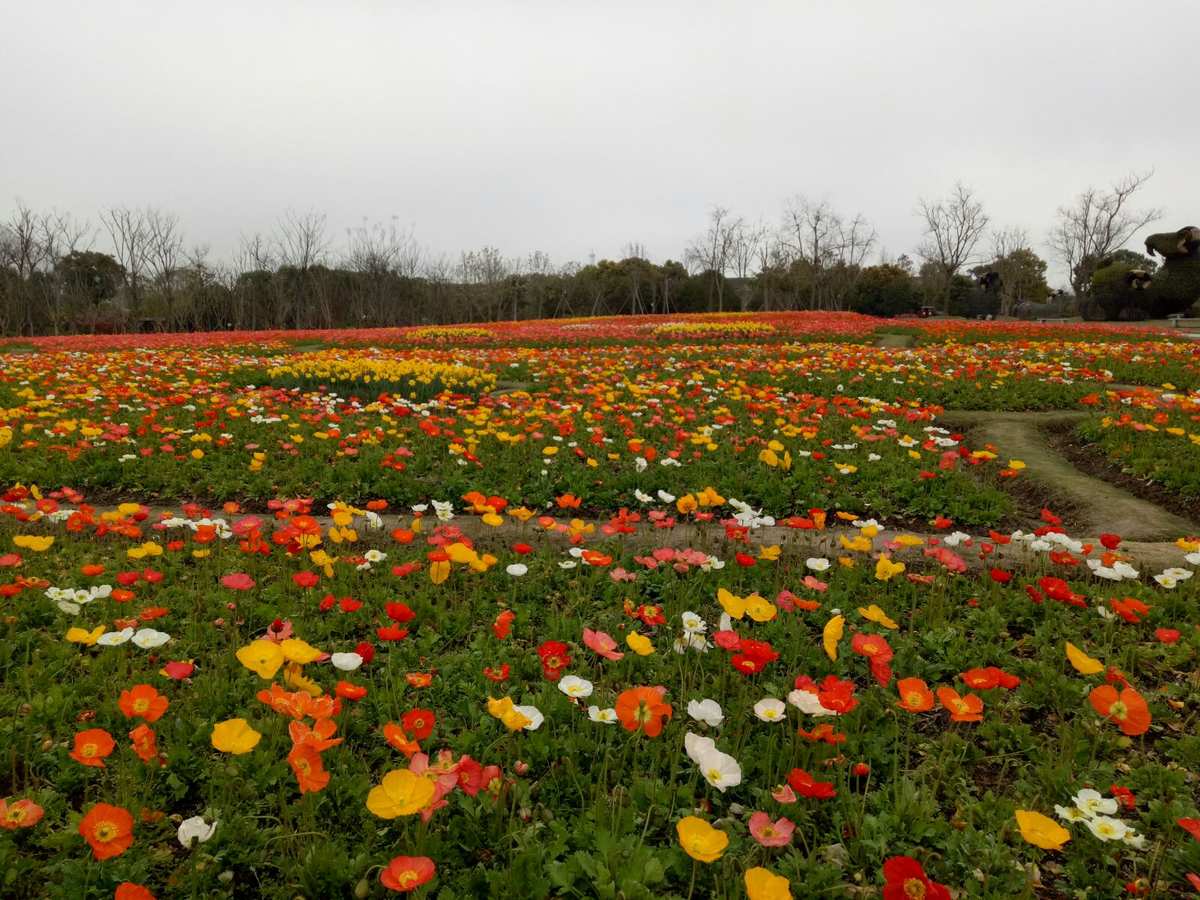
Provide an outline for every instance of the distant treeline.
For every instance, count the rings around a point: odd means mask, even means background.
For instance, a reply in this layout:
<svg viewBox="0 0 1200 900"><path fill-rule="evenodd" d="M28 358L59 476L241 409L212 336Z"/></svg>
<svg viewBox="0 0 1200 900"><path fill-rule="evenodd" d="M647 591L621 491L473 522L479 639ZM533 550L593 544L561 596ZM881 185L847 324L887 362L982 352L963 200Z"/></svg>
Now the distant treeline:
<svg viewBox="0 0 1200 900"><path fill-rule="evenodd" d="M424 251L409 230L383 223L350 229L335 249L324 215L288 213L270 235L245 238L231 261L213 261L205 248L189 246L177 216L154 209L106 209L98 227L57 212L40 212L20 204L0 226L0 335L28 335L128 331L188 331L391 326L578 316L719 311L849 310L878 315L908 314L926 305L957 315L1011 314L1022 304L1047 299L1046 264L1019 229L988 231L988 218L970 190L959 184L946 200L921 203L927 236L915 255L867 264L868 256L878 258L876 232L861 216L842 217L828 205L798 197L786 203L781 225L750 224L719 207L712 208L705 230L688 244L679 261L651 262L640 244L627 244L620 259L555 265L544 252L509 258L491 246L450 257ZM1066 245L1076 208L1064 208L1049 245L1062 247L1076 293L1086 293L1101 245L1093 240ZM1127 254L1139 265L1153 269L1149 259L1108 245L1104 252ZM1093 191L1080 197L1089 211L1108 196ZM1081 236L1091 235L1089 218L1077 224Z"/></svg>

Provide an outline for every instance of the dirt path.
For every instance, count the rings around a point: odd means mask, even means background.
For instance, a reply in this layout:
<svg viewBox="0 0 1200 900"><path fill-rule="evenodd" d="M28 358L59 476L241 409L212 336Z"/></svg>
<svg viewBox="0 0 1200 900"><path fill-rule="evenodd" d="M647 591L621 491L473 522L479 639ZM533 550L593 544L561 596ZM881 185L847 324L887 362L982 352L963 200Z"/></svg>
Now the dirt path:
<svg viewBox="0 0 1200 900"><path fill-rule="evenodd" d="M945 423L969 429L974 441L994 443L1007 456L1020 459L1028 465L1021 478L1033 481L1062 507L1069 510L1073 533L1097 534L1103 531L1114 532L1131 541L1161 541L1200 531L1200 526L1106 481L1079 470L1054 447L1045 429L1084 418L1087 413L1070 412L948 412L941 418Z"/></svg>

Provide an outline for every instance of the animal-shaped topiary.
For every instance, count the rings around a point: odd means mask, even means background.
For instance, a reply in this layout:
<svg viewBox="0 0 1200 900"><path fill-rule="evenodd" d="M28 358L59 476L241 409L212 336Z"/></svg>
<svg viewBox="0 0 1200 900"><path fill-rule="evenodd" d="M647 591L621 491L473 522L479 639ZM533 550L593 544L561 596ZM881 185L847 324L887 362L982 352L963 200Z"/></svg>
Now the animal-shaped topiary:
<svg viewBox="0 0 1200 900"><path fill-rule="evenodd" d="M1145 242L1146 253L1151 256L1160 255L1164 261L1160 269L1152 275L1147 271L1128 264L1114 262L1111 258L1102 259L1092 277L1090 295L1079 307L1084 319L1110 321L1162 318L1184 312L1200 299L1200 227L1188 226L1175 231L1150 235Z"/></svg>

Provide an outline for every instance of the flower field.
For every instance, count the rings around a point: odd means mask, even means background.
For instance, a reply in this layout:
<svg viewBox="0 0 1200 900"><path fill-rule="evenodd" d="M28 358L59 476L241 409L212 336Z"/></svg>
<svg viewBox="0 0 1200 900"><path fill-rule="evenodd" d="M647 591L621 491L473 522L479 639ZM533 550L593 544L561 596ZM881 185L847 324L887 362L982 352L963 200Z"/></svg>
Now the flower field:
<svg viewBox="0 0 1200 900"><path fill-rule="evenodd" d="M1069 509L1047 507L1034 464L952 422L956 411L1059 413L1104 467L1170 492L1200 515L1200 342L1135 327L881 321L853 314L789 314L574 320L339 332L92 336L34 339L0 349L0 895L18 897L352 897L693 898L1186 897L1200 890L1200 529L1149 540L1080 532Z"/></svg>

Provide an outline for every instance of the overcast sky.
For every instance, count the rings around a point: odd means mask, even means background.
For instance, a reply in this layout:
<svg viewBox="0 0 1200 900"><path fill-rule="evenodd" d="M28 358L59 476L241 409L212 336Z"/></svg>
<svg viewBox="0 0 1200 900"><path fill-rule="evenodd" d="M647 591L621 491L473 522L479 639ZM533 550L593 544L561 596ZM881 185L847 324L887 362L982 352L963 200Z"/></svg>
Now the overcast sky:
<svg viewBox="0 0 1200 900"><path fill-rule="evenodd" d="M0 217L17 197L37 209L60 208L91 218L110 205L153 205L179 214L191 243L209 244L215 257L230 256L241 235L270 230L285 209L324 211L335 238L363 220L398 220L438 253L493 244L508 256L543 250L557 262L618 255L625 244L639 241L656 261L680 255L715 203L751 220L778 221L784 199L799 192L870 219L890 255L911 251L921 238L916 199L945 193L958 178L975 188L996 225L1027 227L1039 248L1057 207L1091 184L1103 185L1133 169L1156 169L1142 201L1167 210L1158 231L1200 221L1200 66L1196 65L1200 15L1195 0L1157 0L1153 3L995 0L984 2L754 2L569 2L294 0L123 3L2 0L0 47Z"/></svg>

